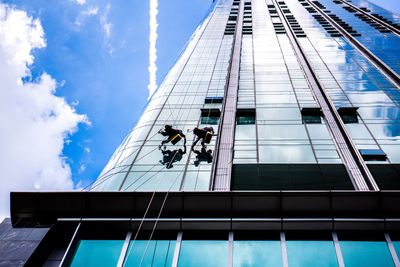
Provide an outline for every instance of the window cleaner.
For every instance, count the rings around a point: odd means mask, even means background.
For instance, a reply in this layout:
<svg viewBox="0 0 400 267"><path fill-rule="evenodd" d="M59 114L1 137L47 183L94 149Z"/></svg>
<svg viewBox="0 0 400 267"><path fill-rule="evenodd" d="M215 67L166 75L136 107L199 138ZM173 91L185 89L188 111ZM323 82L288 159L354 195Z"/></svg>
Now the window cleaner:
<svg viewBox="0 0 400 267"><path fill-rule="evenodd" d="M194 128L193 132L196 136L197 138L193 143L191 149L193 152L194 150L194 148L200 140L202 140L201 142L202 148L206 148L205 144L209 144L211 141L214 131L213 127L205 127L201 129L197 128Z"/></svg>
<svg viewBox="0 0 400 267"><path fill-rule="evenodd" d="M170 125L165 125L164 130L161 129L158 133L159 133L164 136L167 136L168 138L162 141L159 147L160 150L162 146L170 142L174 145L178 143L181 139L184 139L184 146L186 143L186 137L181 130L175 129Z"/></svg>

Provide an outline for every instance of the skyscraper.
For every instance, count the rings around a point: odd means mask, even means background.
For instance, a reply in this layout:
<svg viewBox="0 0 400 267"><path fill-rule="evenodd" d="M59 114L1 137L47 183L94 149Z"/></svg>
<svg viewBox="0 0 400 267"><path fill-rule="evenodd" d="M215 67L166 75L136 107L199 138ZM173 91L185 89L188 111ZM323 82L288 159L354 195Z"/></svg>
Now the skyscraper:
<svg viewBox="0 0 400 267"><path fill-rule="evenodd" d="M149 102L141 118L116 151L94 184L85 192L45 193L12 193L12 222L15 227L51 227L28 261L28 265L51 264L67 266L348 266L399 266L400 241L398 232L400 225L400 185L400 17L364 0L220 0L214 2L212 10L195 32L178 60Z"/></svg>

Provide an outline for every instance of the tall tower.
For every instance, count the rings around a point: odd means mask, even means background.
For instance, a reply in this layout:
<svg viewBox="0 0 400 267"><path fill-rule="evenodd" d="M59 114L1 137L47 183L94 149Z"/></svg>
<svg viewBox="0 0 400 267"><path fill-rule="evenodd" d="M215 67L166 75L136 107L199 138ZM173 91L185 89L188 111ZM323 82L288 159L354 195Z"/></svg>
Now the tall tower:
<svg viewBox="0 0 400 267"><path fill-rule="evenodd" d="M12 219L14 226L51 226L48 237L29 259L30 264L55 262L73 266L105 264L111 266L390 266L400 266L400 146L400 17L364 0L220 0L214 2L212 10L196 30L179 58L147 105L141 119L119 146L98 178L88 191L60 193L12 193ZM44 250L43 246L57 245L64 256L57 260L51 258L51 249Z"/></svg>
<svg viewBox="0 0 400 267"><path fill-rule="evenodd" d="M372 11L366 5L336 1L253 1L219 1L194 34L181 56L149 103L136 127L128 134L99 177L91 190L144 191L166 191L293 190L334 190L343 189L365 191L384 189L398 189L400 185L399 172L395 164L400 162L399 131L399 84L396 59L399 55L399 30L393 15L375 6ZM197 137L191 130L212 125L215 134L206 149L212 152L212 162L198 160L201 146L190 147ZM182 141L159 148L161 141L168 138L158 133L166 124L181 130L187 141L185 146ZM383 19L378 16L378 11L382 13Z"/></svg>

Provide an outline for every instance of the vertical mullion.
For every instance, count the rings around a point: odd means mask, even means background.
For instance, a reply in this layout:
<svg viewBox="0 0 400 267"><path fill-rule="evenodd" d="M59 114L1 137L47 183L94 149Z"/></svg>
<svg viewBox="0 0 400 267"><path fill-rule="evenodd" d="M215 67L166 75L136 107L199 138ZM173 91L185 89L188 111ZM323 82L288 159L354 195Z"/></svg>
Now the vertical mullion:
<svg viewBox="0 0 400 267"><path fill-rule="evenodd" d="M72 254L71 249L76 240L78 234L81 226L81 222L80 221L76 228L68 246L66 250L59 266L67 266L67 263L71 260L67 259L73 257L71 256Z"/></svg>
<svg viewBox="0 0 400 267"><path fill-rule="evenodd" d="M344 261L339 242L336 232L332 232L332 234L335 250L339 266L340 267L345 267Z"/></svg>
<svg viewBox="0 0 400 267"><path fill-rule="evenodd" d="M227 266L229 267L233 267L233 252L234 246L234 234L231 230L231 232L229 232L228 251L228 257Z"/></svg>
<svg viewBox="0 0 400 267"><path fill-rule="evenodd" d="M176 246L175 244L174 254L173 258L172 267L177 267L178 265L178 260L181 246L182 238L182 231L178 232Z"/></svg>
<svg viewBox="0 0 400 267"><path fill-rule="evenodd" d="M400 262L398 256L394 247L391 239L388 233L385 233L384 235L389 249L394 263L396 267L400 267Z"/></svg>
<svg viewBox="0 0 400 267"><path fill-rule="evenodd" d="M121 251L119 259L117 265L117 267L122 267L124 263L129 245L132 235L132 231L128 231L128 232L125 239L124 244Z"/></svg>
<svg viewBox="0 0 400 267"><path fill-rule="evenodd" d="M282 259L282 266L284 267L288 267L288 259L287 252L286 241L285 234L282 230L282 232L280 232L281 249Z"/></svg>

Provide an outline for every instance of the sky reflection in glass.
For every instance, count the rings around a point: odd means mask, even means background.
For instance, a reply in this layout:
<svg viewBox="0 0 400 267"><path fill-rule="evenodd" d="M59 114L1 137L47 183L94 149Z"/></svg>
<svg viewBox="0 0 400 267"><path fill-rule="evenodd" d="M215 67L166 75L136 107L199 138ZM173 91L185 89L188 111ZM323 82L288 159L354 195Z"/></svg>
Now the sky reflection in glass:
<svg viewBox="0 0 400 267"><path fill-rule="evenodd" d="M334 267L338 266L338 264L333 242L331 241L297 241L287 241L288 262L290 267L306 267L310 266L327 267Z"/></svg>
<svg viewBox="0 0 400 267"><path fill-rule="evenodd" d="M173 257L175 246L176 241L166 240L150 240L152 241L144 240L136 240L135 242L131 241L129 247L126 261L124 266L133 266L152 267L171 266L172 264Z"/></svg>
<svg viewBox="0 0 400 267"><path fill-rule="evenodd" d="M394 266L387 244L383 241L340 241L340 245L346 267L357 267L361 266L366 267L387 267Z"/></svg>
<svg viewBox="0 0 400 267"><path fill-rule="evenodd" d="M77 250L73 258L70 267L96 267L100 266L109 267L115 267L118 261L119 256L124 242L123 240L80 240Z"/></svg>
<svg viewBox="0 0 400 267"><path fill-rule="evenodd" d="M179 267L206 267L216 267L227 266L228 243L227 241L211 240L183 240L181 246L178 264Z"/></svg>
<svg viewBox="0 0 400 267"><path fill-rule="evenodd" d="M233 266L236 267L277 267L282 266L282 259L281 252L280 241L234 241L234 251Z"/></svg>

